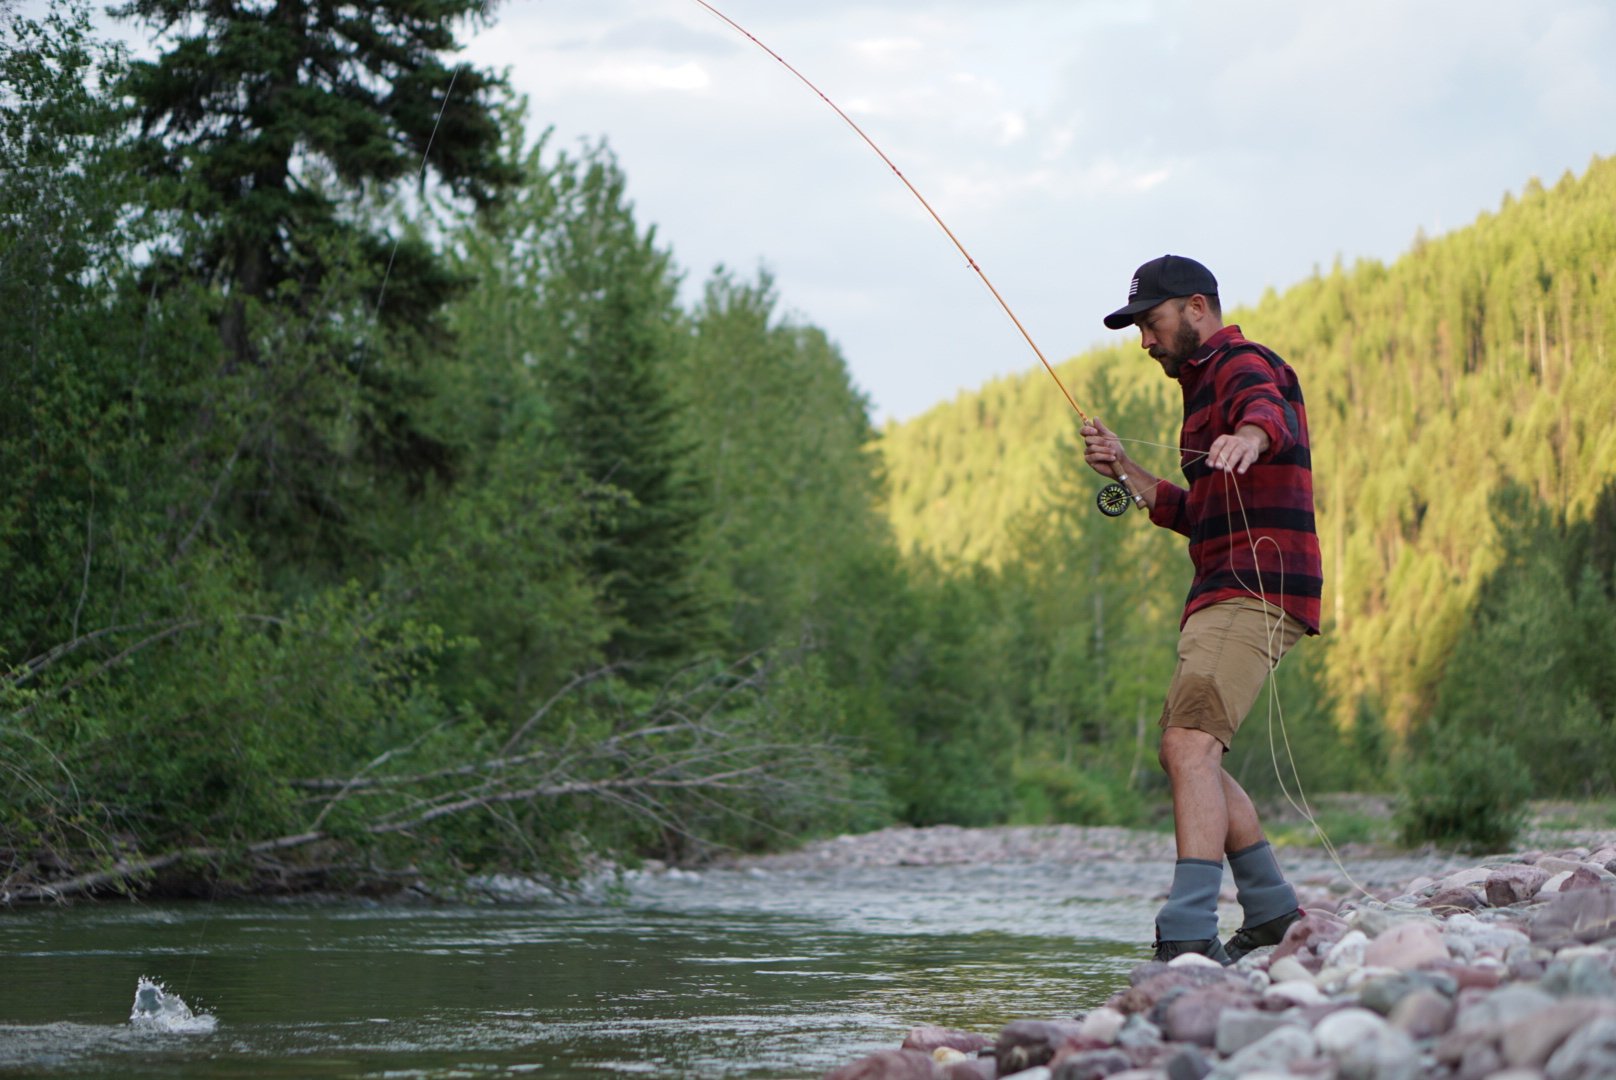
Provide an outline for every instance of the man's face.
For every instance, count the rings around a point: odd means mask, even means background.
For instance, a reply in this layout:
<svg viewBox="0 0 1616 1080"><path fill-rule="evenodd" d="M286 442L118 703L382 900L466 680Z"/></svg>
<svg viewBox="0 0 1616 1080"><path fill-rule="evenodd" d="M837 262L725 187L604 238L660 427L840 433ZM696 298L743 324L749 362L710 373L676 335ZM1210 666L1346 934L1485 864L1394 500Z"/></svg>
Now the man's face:
<svg viewBox="0 0 1616 1080"><path fill-rule="evenodd" d="M1162 367L1167 377L1177 379L1185 361L1200 349L1201 343L1200 335L1185 317L1186 298L1167 300L1137 315L1135 321L1141 332L1141 345Z"/></svg>

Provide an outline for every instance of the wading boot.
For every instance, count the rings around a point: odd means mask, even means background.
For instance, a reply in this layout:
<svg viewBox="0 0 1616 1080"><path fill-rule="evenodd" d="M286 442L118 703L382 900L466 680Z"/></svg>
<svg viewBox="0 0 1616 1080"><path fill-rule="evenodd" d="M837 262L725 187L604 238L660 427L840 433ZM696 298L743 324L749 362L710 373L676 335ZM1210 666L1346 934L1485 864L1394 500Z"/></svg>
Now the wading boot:
<svg viewBox="0 0 1616 1080"><path fill-rule="evenodd" d="M1161 962L1168 962L1180 955L1191 953L1203 955L1225 966L1233 963L1219 939L1215 935L1209 939L1200 941L1185 941L1181 940L1165 941L1158 939L1154 942L1154 960Z"/></svg>
<svg viewBox="0 0 1616 1080"><path fill-rule="evenodd" d="M1303 916L1304 912L1299 908L1254 927L1241 927L1229 940L1227 947L1228 964L1237 962L1244 956L1258 948L1279 944L1290 927Z"/></svg>

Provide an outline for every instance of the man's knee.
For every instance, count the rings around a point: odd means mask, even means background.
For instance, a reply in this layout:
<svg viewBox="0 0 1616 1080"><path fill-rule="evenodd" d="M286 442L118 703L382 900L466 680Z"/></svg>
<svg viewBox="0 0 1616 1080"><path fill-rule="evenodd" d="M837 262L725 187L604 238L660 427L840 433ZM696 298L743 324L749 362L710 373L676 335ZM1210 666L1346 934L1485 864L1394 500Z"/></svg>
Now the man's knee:
<svg viewBox="0 0 1616 1080"><path fill-rule="evenodd" d="M1163 730L1158 752L1158 761L1170 777L1186 772L1221 771L1224 746L1216 737L1198 729L1179 727L1169 727Z"/></svg>

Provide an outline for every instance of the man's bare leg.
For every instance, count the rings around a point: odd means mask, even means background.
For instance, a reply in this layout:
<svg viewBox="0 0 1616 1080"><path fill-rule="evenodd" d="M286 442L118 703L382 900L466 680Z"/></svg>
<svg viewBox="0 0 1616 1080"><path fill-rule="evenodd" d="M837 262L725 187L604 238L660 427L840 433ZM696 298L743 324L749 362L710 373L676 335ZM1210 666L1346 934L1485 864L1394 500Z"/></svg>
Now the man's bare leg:
<svg viewBox="0 0 1616 1080"><path fill-rule="evenodd" d="M1169 727L1162 732L1159 760L1168 777L1172 794L1178 857L1221 862L1231 833L1231 807L1254 822L1256 815L1249 799L1222 767L1223 745L1213 736L1197 729Z"/></svg>
<svg viewBox="0 0 1616 1080"><path fill-rule="evenodd" d="M1168 898L1155 919L1159 960L1176 949L1187 948L1227 962L1217 938L1217 901L1222 882L1224 848L1229 832L1229 804L1221 768L1222 744L1207 732L1171 726L1163 731L1158 759L1169 777L1172 792L1178 857ZM1179 946L1165 947L1162 942L1177 942Z"/></svg>

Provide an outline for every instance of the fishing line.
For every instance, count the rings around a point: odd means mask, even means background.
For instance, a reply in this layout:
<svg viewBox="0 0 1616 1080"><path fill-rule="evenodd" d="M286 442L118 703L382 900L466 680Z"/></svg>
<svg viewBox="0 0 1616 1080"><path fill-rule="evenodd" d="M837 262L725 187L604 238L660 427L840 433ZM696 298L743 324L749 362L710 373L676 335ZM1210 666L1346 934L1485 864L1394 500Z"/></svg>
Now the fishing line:
<svg viewBox="0 0 1616 1080"><path fill-rule="evenodd" d="M888 167L918 201L984 283L1058 387L1070 407L1085 423L1090 421L1016 314L972 255L927 200L880 147L852 118L813 82L751 32L706 0L693 0L772 57L832 109ZM1276 682L1279 659L1270 659L1268 679L1270 755L1281 790L1288 802L1311 825L1328 855L1353 887L1371 899L1379 900L1351 875L1307 801L1286 728ZM1256 591L1240 579L1231 559L1229 566L1244 589L1264 604L1264 617L1272 605L1263 593L1259 545L1265 542L1274 545L1279 563L1280 595L1284 595L1283 555L1273 537L1257 537L1252 531L1236 479L1226 473L1225 488L1233 488L1252 553L1257 576ZM1101 489L1096 499L1101 511L1111 517L1119 516L1130 504L1144 507L1143 499L1120 472L1115 482ZM1294 798L1283 777L1274 736L1275 719L1297 790ZM1118 442L1180 450L1189 462L1209 453L1140 439L1122 439ZM1269 657L1273 658L1284 612L1280 609L1267 629Z"/></svg>
<svg viewBox="0 0 1616 1080"><path fill-rule="evenodd" d="M1021 321L978 263L932 206L874 140L845 112L815 84L781 56L744 27L705 0L693 1L754 43L805 85L839 116L880 158L919 202L980 278L1059 388L1071 408L1085 423L1089 420Z"/></svg>
<svg viewBox="0 0 1616 1080"><path fill-rule="evenodd" d="M1234 563L1231 548L1228 565L1231 574L1246 592L1262 603L1266 629L1269 670L1265 683L1268 701L1268 736L1271 762L1282 793L1289 804L1311 827L1319 839L1321 846L1351 887L1372 901L1382 902L1351 874L1308 802L1289 738L1277 685L1277 671L1284 656L1276 656L1276 643L1286 613L1266 598L1261 567L1259 545L1265 543L1273 546L1279 574L1279 596L1283 596L1285 576L1283 551L1272 536L1257 536L1251 527L1237 478L1232 473L1224 472L1225 502L1232 489L1253 558L1253 569L1257 583L1255 590L1243 580ZM1292 795L1285 781L1274 736L1276 721L1286 760L1296 785L1296 797ZM1276 612L1268 622L1270 608Z"/></svg>
<svg viewBox="0 0 1616 1080"><path fill-rule="evenodd" d="M453 69L444 96L425 147L417 174L418 183L424 185L429 156L444 115L451 98L458 75L465 65L461 64ZM383 299L404 233L401 228L390 254L378 292L372 318L379 328L379 320Z"/></svg>

